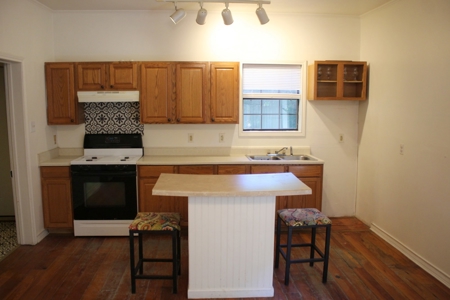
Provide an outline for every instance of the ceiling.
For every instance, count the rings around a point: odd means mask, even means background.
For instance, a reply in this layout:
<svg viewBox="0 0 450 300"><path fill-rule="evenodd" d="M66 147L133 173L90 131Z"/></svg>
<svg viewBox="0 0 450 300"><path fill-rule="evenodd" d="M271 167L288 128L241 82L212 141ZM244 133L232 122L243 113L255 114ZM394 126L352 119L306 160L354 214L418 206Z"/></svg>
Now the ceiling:
<svg viewBox="0 0 450 300"><path fill-rule="evenodd" d="M352 15L358 16L394 0L271 0L271 4L264 6L267 12L290 13L323 14ZM62 10L173 10L174 6L172 2L166 3L161 1L165 0L34 0L55 11ZM232 10L245 11L254 11L256 6L252 4L238 4L230 3L228 7ZM199 6L198 2L186 3L179 2L178 7L187 10L198 10ZM204 3L205 8L211 10L218 10L224 8L224 4L210 3Z"/></svg>

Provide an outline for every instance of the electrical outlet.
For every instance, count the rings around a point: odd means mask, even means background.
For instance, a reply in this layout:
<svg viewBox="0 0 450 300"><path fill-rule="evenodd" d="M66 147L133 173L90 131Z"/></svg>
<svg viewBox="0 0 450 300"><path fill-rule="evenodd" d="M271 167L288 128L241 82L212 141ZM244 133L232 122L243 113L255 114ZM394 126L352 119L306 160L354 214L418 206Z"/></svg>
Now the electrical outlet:
<svg viewBox="0 0 450 300"><path fill-rule="evenodd" d="M404 145L402 144L400 144L400 148L399 153L400 155L404 155Z"/></svg>
<svg viewBox="0 0 450 300"><path fill-rule="evenodd" d="M225 133L219 133L219 143L223 143L225 139Z"/></svg>
<svg viewBox="0 0 450 300"><path fill-rule="evenodd" d="M188 133L188 143L192 143L194 140L194 135L192 133Z"/></svg>
<svg viewBox="0 0 450 300"><path fill-rule="evenodd" d="M344 136L345 135L341 134L339 136L339 142L342 143L344 142Z"/></svg>

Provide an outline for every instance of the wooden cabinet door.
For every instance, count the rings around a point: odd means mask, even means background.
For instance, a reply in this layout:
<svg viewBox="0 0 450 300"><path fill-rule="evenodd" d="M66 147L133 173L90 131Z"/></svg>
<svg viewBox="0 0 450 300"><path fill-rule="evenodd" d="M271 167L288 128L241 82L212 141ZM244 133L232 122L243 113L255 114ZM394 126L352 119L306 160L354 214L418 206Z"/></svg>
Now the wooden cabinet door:
<svg viewBox="0 0 450 300"><path fill-rule="evenodd" d="M286 208L316 208L321 210L322 202L321 192L322 188L322 182L321 178L313 178L315 177L310 178L306 177L307 178L299 178L303 183L310 187L312 191L312 195L304 195L286 196Z"/></svg>
<svg viewBox="0 0 450 300"><path fill-rule="evenodd" d="M210 109L210 121L213 123L224 123L237 124L239 119L239 63L223 63L215 62L210 64L211 72L211 86Z"/></svg>
<svg viewBox="0 0 450 300"><path fill-rule="evenodd" d="M107 89L106 73L107 71L106 66L108 65L105 63L77 63L77 84L78 90L83 91L98 91Z"/></svg>
<svg viewBox="0 0 450 300"><path fill-rule="evenodd" d="M45 66L47 100L47 121L49 125L62 125L79 124L83 122L83 112L82 105L78 104L75 91L74 63L46 63Z"/></svg>
<svg viewBox="0 0 450 300"><path fill-rule="evenodd" d="M170 123L175 122L175 96L174 89L175 85L174 80L174 65L170 63L141 63L141 92L140 96L141 122L144 123Z"/></svg>
<svg viewBox="0 0 450 300"><path fill-rule="evenodd" d="M152 191L161 173L175 173L175 166L138 166L138 173L139 210L139 212L176 212L180 213L182 226L186 226L188 221L188 215L187 198L183 197L162 196L152 195Z"/></svg>
<svg viewBox="0 0 450 300"><path fill-rule="evenodd" d="M207 111L206 107L209 102L209 63L205 62L192 63L185 62L187 63L177 63L176 72L176 109L177 113L176 120L179 123L205 123L207 119L206 115Z"/></svg>
<svg viewBox="0 0 450 300"><path fill-rule="evenodd" d="M138 90L138 82L139 84L138 75L138 63L134 62L117 62L109 64L109 84L108 88L112 90Z"/></svg>
<svg viewBox="0 0 450 300"><path fill-rule="evenodd" d="M69 167L41 167L41 179L42 195L44 219L44 224L45 228L73 228L73 219L72 204L70 171Z"/></svg>

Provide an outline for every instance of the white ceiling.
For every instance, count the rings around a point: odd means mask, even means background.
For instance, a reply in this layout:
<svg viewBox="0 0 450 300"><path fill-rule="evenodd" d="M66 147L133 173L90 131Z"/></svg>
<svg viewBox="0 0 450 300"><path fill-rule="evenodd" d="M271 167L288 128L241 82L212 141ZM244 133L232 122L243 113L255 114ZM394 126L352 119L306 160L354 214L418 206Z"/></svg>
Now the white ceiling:
<svg viewBox="0 0 450 300"><path fill-rule="evenodd" d="M332 14L345 15L360 15L372 10L394 0L271 0L271 4L264 6L268 14L271 12L284 13ZM167 3L161 2L162 0L35 0L53 10L173 10L174 6L172 2ZM254 11L256 6L252 4L239 4L229 3L230 10L247 11ZM187 10L198 10L200 1L191 3L185 3L179 2L178 7ZM218 10L224 8L224 4L208 3L204 3L204 8L211 10Z"/></svg>

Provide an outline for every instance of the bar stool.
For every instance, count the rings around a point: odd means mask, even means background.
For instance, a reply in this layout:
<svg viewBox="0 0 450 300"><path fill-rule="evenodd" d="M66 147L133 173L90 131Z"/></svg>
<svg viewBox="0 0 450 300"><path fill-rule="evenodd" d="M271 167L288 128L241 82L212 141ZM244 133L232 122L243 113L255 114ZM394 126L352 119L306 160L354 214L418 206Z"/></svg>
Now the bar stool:
<svg viewBox="0 0 450 300"><path fill-rule="evenodd" d="M276 247L275 268L278 268L279 264L279 256L282 255L286 262L285 279L285 285L289 285L289 277L290 267L292 263L302 263L309 262L311 267L316 262L323 262L323 271L322 282L327 283L327 277L331 231L331 220L317 209L313 208L298 208L296 209L283 209L277 211ZM311 228L311 243L292 244L292 234L294 229L308 229ZM293 247L310 247L310 257L301 259L291 259L291 251ZM323 253L316 245L316 228L326 227L325 248ZM287 244L280 244L281 238L281 223L284 223L288 228ZM320 257L315 257L315 251L319 254ZM286 252L282 249L286 247Z"/></svg>
<svg viewBox="0 0 450 300"><path fill-rule="evenodd" d="M134 220L129 227L130 255L130 262L131 284L132 293L134 294L136 289L136 279L173 279L173 293L177 294L177 283L178 277L181 273L180 231L180 213L164 212L157 213L153 212L139 212ZM172 238L172 258L143 258L143 234L158 235L170 235ZM172 275L144 275L144 262L171 262L173 267L172 270ZM134 237L136 233L138 237L138 261L135 265L134 242Z"/></svg>

